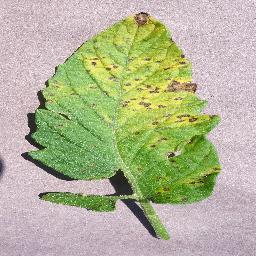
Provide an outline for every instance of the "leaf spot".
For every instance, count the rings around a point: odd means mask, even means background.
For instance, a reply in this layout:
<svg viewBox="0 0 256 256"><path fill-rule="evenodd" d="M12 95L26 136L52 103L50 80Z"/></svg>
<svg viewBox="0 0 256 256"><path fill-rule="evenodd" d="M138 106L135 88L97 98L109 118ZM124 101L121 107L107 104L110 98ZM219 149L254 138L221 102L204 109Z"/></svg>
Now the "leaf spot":
<svg viewBox="0 0 256 256"><path fill-rule="evenodd" d="M145 25L148 21L149 17L149 14L144 12L139 12L141 13L136 14L134 18L136 23L137 23L138 27L139 26Z"/></svg>
<svg viewBox="0 0 256 256"><path fill-rule="evenodd" d="M151 103L147 103L142 101L138 103L140 104L138 105L144 105L142 106L148 107L152 104Z"/></svg>
<svg viewBox="0 0 256 256"><path fill-rule="evenodd" d="M186 91L195 93L196 89L197 89L197 85L194 83L181 83L174 80L171 84L169 84L166 90L169 92Z"/></svg>
<svg viewBox="0 0 256 256"><path fill-rule="evenodd" d="M193 117L189 119L189 122L194 122L198 119Z"/></svg>

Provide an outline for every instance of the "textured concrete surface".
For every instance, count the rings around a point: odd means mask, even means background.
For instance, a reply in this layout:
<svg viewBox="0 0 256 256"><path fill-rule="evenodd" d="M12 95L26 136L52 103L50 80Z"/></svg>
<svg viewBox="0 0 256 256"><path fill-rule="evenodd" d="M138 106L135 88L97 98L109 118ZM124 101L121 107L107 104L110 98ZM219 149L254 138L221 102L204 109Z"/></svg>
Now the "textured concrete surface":
<svg viewBox="0 0 256 256"><path fill-rule="evenodd" d="M168 255L205 255L209 256L242 255L256 255L255 241L256 226L255 212L256 176L255 169L256 161L255 157L256 149L255 145L256 125L255 52L256 2L252 0L198 0L146 1L122 0L116 1L46 0L0 0L0 126L1 164L4 168L0 182L0 256L24 256L121 255L145 255L149 256ZM217 147L223 168L212 197L199 203L184 206L154 205L171 235L170 241L163 241L153 238L135 216L123 203L119 201L117 211L113 213L93 213L82 209L51 204L38 200L38 194L45 191L69 191L91 193L115 192L108 181L87 182L65 181L58 179L21 157L21 153L26 152L34 147L23 138L29 131L27 120L27 113L34 112L38 105L37 92L44 87L44 83L54 72L54 67L63 62L84 41L127 15L142 11L148 12L160 19L172 30L174 40L181 46L187 57L193 62L194 81L198 83L200 97L209 100L209 105L204 112L221 114L222 122L209 136Z"/></svg>

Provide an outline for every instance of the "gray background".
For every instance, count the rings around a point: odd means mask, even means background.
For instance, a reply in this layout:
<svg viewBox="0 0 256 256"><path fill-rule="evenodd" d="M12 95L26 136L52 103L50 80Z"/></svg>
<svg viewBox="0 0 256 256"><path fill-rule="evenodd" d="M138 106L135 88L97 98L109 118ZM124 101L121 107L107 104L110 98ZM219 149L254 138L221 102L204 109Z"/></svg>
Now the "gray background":
<svg viewBox="0 0 256 256"><path fill-rule="evenodd" d="M98 1L64 0L60 1L26 0L13 1L1 0L0 5L0 116L0 141L1 149L0 154L5 168L0 183L0 256L14 256L89 255L169 255L255 255L255 193L256 165L255 128L256 95L255 86L255 33L256 21L255 14L256 2L252 0L219 0L215 1L205 0L140 1L128 0ZM209 136L217 147L223 168L222 173L219 177L213 196L206 200L195 204L183 206L163 205L154 205L156 209L171 235L170 241L161 241L150 236L146 229L125 205L120 201L115 213L96 213L73 207L60 206L38 200L38 193L46 191L65 191L89 193L110 193L115 191L107 180L94 182L59 180L30 162L23 159L20 154L34 148L23 137L30 132L27 123L27 113L33 112L39 104L37 92L44 87L44 82L53 75L55 66L61 63L87 39L126 16L141 11L148 12L164 22L172 32L173 37L193 64L193 77L199 88L198 93L201 98L208 100L209 104L205 112L222 115L222 122Z"/></svg>

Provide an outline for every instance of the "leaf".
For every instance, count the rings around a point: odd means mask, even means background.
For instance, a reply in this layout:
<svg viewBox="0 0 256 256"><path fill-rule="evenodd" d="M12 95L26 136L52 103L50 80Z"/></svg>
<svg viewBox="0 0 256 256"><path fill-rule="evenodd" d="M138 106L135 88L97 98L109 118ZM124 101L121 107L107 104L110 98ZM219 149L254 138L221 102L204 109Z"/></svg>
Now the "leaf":
<svg viewBox="0 0 256 256"><path fill-rule="evenodd" d="M102 212L106 212L115 210L115 205L118 198L119 197L109 196L104 196L90 195L84 196L81 194L75 194L64 192L51 192L45 194L41 196L41 199L55 203L73 206L77 206L82 208L86 208L90 210Z"/></svg>
<svg viewBox="0 0 256 256"><path fill-rule="evenodd" d="M64 64L59 65L55 74L48 82L48 87L43 90L45 101L45 109L39 108L36 112L36 120L37 130L33 135L34 140L44 148L30 153L33 158L71 178L84 180L108 178L112 177L118 170L122 170L133 190L132 198L140 202L145 214L155 229L158 236L165 239L169 237L167 233L150 204L150 201L157 203L190 203L204 199L212 193L216 177L221 169L215 148L205 137L219 122L219 116L200 114L207 102L195 96L197 85L192 82L192 71L191 64L185 57L181 50L172 40L169 32L162 23L145 13L140 13L123 20L85 42ZM61 197L62 202L70 203L69 199ZM78 199L77 205L83 205Z"/></svg>

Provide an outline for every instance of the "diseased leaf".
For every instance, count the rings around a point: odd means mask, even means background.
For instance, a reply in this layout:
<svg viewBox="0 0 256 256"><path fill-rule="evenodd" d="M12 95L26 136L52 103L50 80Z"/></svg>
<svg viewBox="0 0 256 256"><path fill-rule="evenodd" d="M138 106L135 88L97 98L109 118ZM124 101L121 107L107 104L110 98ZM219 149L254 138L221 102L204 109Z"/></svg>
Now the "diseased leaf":
<svg viewBox="0 0 256 256"><path fill-rule="evenodd" d="M149 202L159 203L191 203L208 197L212 192L220 166L215 148L205 137L219 122L219 116L200 114L207 102L198 98L195 94L197 86L192 80L191 63L185 57L181 50L173 41L169 32L162 23L145 13L141 13L134 16L130 16L85 42L64 64L59 65L55 74L48 82L48 87L43 90L45 101L45 109L39 108L36 112L37 131L31 136L44 148L30 153L31 157L67 176L76 179L99 179L112 177L118 170L122 170L133 190L132 198L140 202L145 213L160 238L168 239L168 235ZM95 204L86 197L56 193L47 195L42 199L67 204L71 204L96 210ZM106 210L112 209L112 198L99 197L103 200L110 200ZM100 211L105 208L99 205Z"/></svg>
<svg viewBox="0 0 256 256"><path fill-rule="evenodd" d="M119 197L110 196L106 196L90 195L84 196L81 194L75 194L64 192L65 193L59 192L50 192L52 193L47 193L43 195L42 195L41 199L55 203L60 204L66 205L75 206L83 208L86 208L90 210L102 212L106 212L115 210L115 205L118 198Z"/></svg>

